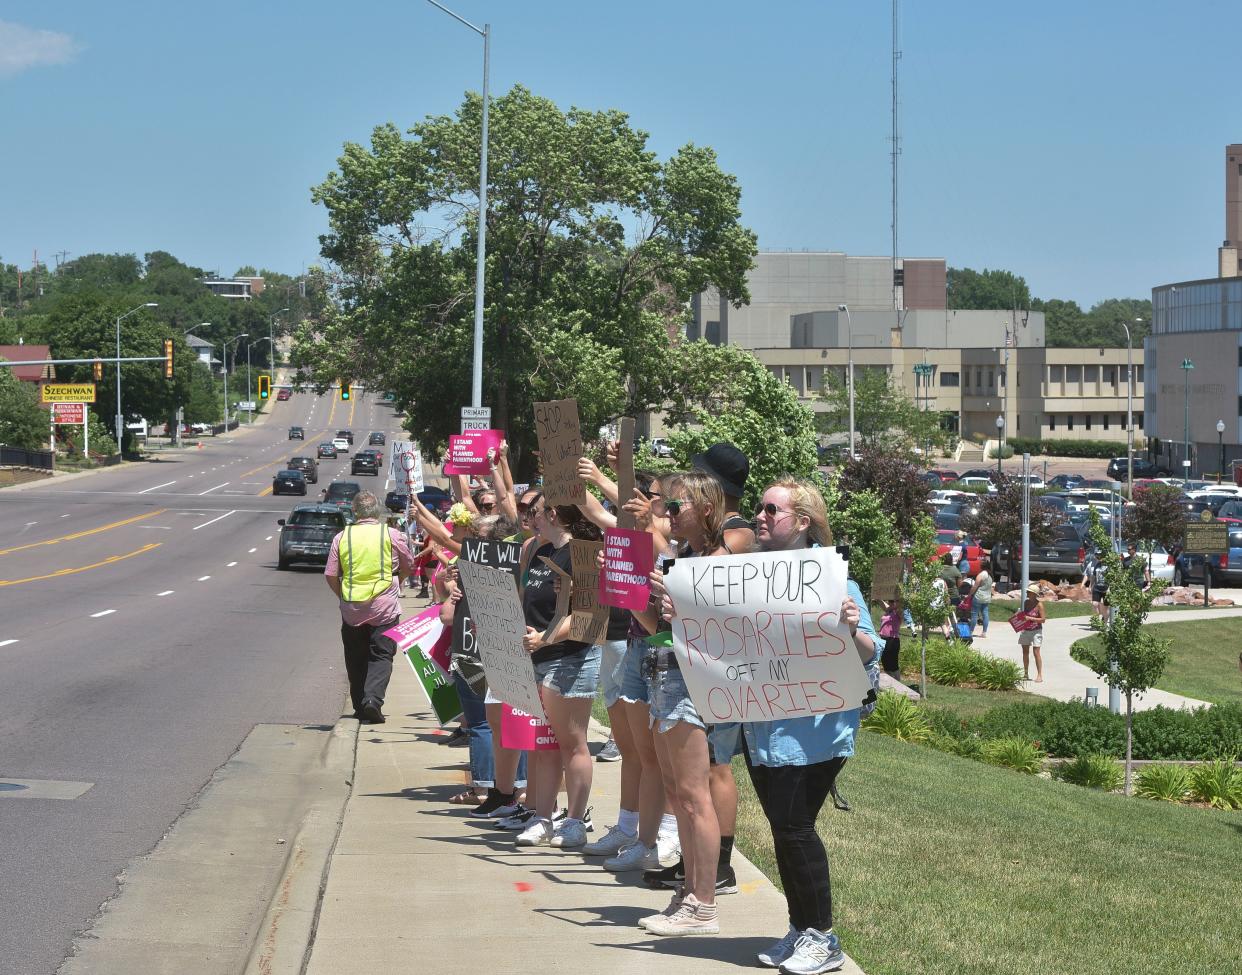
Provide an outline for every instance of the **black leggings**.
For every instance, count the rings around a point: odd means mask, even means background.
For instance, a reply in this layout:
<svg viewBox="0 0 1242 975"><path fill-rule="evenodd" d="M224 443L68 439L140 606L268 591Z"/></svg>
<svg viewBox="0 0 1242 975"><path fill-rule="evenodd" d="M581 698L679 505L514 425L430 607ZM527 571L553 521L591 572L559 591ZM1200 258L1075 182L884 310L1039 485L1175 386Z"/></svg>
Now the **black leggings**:
<svg viewBox="0 0 1242 975"><path fill-rule="evenodd" d="M751 779L773 834L775 856L789 911L790 922L798 932L811 927L826 933L833 926L829 866L825 848L816 828L816 819L846 759L842 757L811 765L771 766L753 765L748 750L745 756Z"/></svg>

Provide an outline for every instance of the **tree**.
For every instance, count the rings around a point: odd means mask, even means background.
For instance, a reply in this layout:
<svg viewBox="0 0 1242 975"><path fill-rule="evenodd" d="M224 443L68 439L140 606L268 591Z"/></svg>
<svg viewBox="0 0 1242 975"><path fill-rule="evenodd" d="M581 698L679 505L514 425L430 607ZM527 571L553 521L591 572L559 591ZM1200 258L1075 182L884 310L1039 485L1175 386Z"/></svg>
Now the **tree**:
<svg viewBox="0 0 1242 975"><path fill-rule="evenodd" d="M577 396L584 429L661 406L671 392L670 343L685 323L688 299L710 285L735 304L748 299L745 277L756 251L756 236L740 224L740 190L734 177L721 171L712 149L687 144L662 163L647 146L647 137L620 111L563 110L518 85L491 103L483 387L496 426L506 430L522 476L533 470L533 402L560 396ZM454 116L428 117L404 138L391 123L374 129L369 148L347 143L335 171L313 190L313 199L326 207L331 231L321 238L322 254L341 271L335 294L340 309L318 328L299 330L294 360L306 382L320 388L343 376L392 390L412 433L432 455L457 428L471 385L480 98L469 94Z"/></svg>
<svg viewBox="0 0 1242 975"><path fill-rule="evenodd" d="M1045 346L1050 347L1073 347L1080 344L1084 327L1084 312L1076 302L1057 299L1035 299L1032 303L1032 310L1044 312L1045 318Z"/></svg>
<svg viewBox="0 0 1242 975"><path fill-rule="evenodd" d="M209 367L201 361L196 361L192 366L184 415L185 423L215 423L222 417L223 411L222 391L218 387Z"/></svg>
<svg viewBox="0 0 1242 975"><path fill-rule="evenodd" d="M1075 302L1056 299L1036 299L1031 303L1032 310L1045 312L1045 343L1047 347L1125 347L1125 331L1119 323L1129 323L1134 348L1141 349L1143 339L1149 334L1152 310L1150 299L1108 299L1097 303L1087 313Z"/></svg>
<svg viewBox="0 0 1242 975"><path fill-rule="evenodd" d="M747 455L750 462L750 474L742 504L744 513L755 510L767 485L784 474L811 476L817 471L816 443L811 412L798 401L797 393L756 359L753 354L734 346L716 346L703 341L682 344L674 370L673 394L668 415L680 427L667 438L678 462L685 467L693 455L718 442L730 441Z"/></svg>
<svg viewBox="0 0 1242 975"><path fill-rule="evenodd" d="M1071 652L1072 658L1086 666L1124 694L1126 703L1126 744L1124 792L1130 795L1132 771L1132 694L1146 692L1160 679L1169 658L1170 641L1158 639L1144 625L1154 599L1165 589L1165 583L1157 579L1144 590L1141 580L1125 569L1121 555L1114 550L1094 508L1090 514L1090 535L1107 570L1109 614L1107 618L1092 616L1089 627L1101 636L1098 641L1083 641L1075 644Z"/></svg>
<svg viewBox="0 0 1242 975"><path fill-rule="evenodd" d="M1022 506L1023 486L1020 480L1003 475L996 492L979 496L977 514L964 514L960 521L961 527L989 549L1003 544L1008 550L1007 577L1012 582L1016 577L1017 551L1022 541ZM1029 535L1032 548L1049 543L1054 538L1054 528L1064 522L1062 515L1053 508L1039 504L1036 495L1031 493Z"/></svg>
<svg viewBox="0 0 1242 975"><path fill-rule="evenodd" d="M36 385L18 379L13 374L13 367L0 365L0 444L31 450L40 449L49 439L49 417L47 412L39 406Z"/></svg>
<svg viewBox="0 0 1242 975"><path fill-rule="evenodd" d="M879 499L896 532L895 543L912 537L916 521L927 512L928 486L921 478L915 466L902 456L875 446L866 445L859 451L857 460L847 461L841 471L839 484L841 500L846 503L854 493L871 490Z"/></svg>
<svg viewBox="0 0 1242 975"><path fill-rule="evenodd" d="M1026 309L1032 305L1028 286L1023 278L1008 271L986 269L981 272L968 268L948 268L946 280L946 306L951 309Z"/></svg>
<svg viewBox="0 0 1242 975"><path fill-rule="evenodd" d="M1169 550L1183 538L1186 519L1180 489L1161 484L1153 484L1136 491L1133 500L1133 505L1125 509L1124 526L1126 537L1141 542L1155 542Z"/></svg>
<svg viewBox="0 0 1242 975"><path fill-rule="evenodd" d="M854 422L856 441L909 454L914 447L927 449L944 448L951 436L940 426L940 413L921 409L884 370L861 369L855 368ZM819 397L829 409L815 413L816 428L819 433L831 435L848 435L850 417L848 387L846 377L828 373Z"/></svg>
<svg viewBox="0 0 1242 975"><path fill-rule="evenodd" d="M926 641L928 629L943 622L948 611L947 603L935 583L939 576L940 562L936 555L938 548L935 527L929 515L923 515L914 522L912 539L909 550L910 567L901 585L901 598L903 607L908 610L920 633L920 695L926 699Z"/></svg>
<svg viewBox="0 0 1242 975"><path fill-rule="evenodd" d="M849 574L864 592L870 592L874 565L877 559L900 554L899 536L895 528L893 518L883 498L873 490L842 491L840 476L829 480L824 495L828 511L829 522L835 543L849 546Z"/></svg>

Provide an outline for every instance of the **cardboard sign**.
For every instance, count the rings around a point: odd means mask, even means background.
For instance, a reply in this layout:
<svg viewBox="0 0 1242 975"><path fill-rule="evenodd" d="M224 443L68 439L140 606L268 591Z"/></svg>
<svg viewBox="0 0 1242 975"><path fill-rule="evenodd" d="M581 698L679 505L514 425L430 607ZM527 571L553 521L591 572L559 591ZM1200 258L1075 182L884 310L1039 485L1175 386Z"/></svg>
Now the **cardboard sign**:
<svg viewBox="0 0 1242 975"><path fill-rule="evenodd" d="M515 577L521 558L521 547L520 543L502 542L485 539L469 538L463 540L460 562L465 561L502 570ZM464 593L456 606L453 619L450 654L455 653L472 660L478 660L475 631L472 622L469 596ZM465 675L475 687L477 673L465 668Z"/></svg>
<svg viewBox="0 0 1242 975"><path fill-rule="evenodd" d="M1031 617L1024 611L1020 611L1013 613L1009 620L1009 624L1014 631L1019 632L1030 630L1038 629L1043 625L1039 620Z"/></svg>
<svg viewBox="0 0 1242 975"><path fill-rule="evenodd" d="M512 574L499 569L459 560L457 565L464 592L469 599L479 656L493 695L502 701L538 717L545 718L535 678L533 662L521 643L526 631L525 617Z"/></svg>
<svg viewBox="0 0 1242 975"><path fill-rule="evenodd" d="M449 454L444 469L447 475L487 475L491 473L491 465L487 455L492 448L498 450L504 438L501 430L478 430L449 436Z"/></svg>
<svg viewBox="0 0 1242 975"><path fill-rule="evenodd" d="M905 559L899 556L875 559L872 575L871 599L874 601L896 599L900 594L899 590L904 571Z"/></svg>
<svg viewBox="0 0 1242 975"><path fill-rule="evenodd" d="M833 547L750 554L680 559L665 574L665 584L676 611L672 626L674 648L683 677L698 712L707 723L773 721L859 709L871 686L846 624L840 621L841 606L847 592L847 563Z"/></svg>
<svg viewBox="0 0 1242 975"><path fill-rule="evenodd" d="M545 556L540 556L541 560L555 575L559 581L556 603L553 616L542 636L545 643L555 642L550 639L553 632L570 612L572 593L572 580L570 575L566 573L550 559Z"/></svg>
<svg viewBox="0 0 1242 975"><path fill-rule="evenodd" d="M599 601L602 605L624 609L641 611L647 607L650 597L649 573L654 569L654 553L652 536L645 532L619 528L606 530L604 534L604 568L600 578Z"/></svg>
<svg viewBox="0 0 1242 975"><path fill-rule="evenodd" d="M548 504L580 504L585 500L585 485L578 475L578 462L583 454L578 407L575 399L535 403L534 413L543 473L543 492Z"/></svg>
<svg viewBox="0 0 1242 975"><path fill-rule="evenodd" d="M559 744L551 725L523 711L513 708L507 705L502 705L501 720L501 744L503 748L526 751L546 751L559 749Z"/></svg>
<svg viewBox="0 0 1242 975"><path fill-rule="evenodd" d="M594 645L602 643L606 639L609 617L609 607L600 605L598 600L600 574L598 556L603 547L602 543L575 539L570 542L572 571L571 622L570 639Z"/></svg>
<svg viewBox="0 0 1242 975"><path fill-rule="evenodd" d="M623 506L633 498L635 487L635 477L633 459L634 419L629 417L625 417L620 420L618 438L617 465L616 472L618 476L618 496L617 527L631 530L636 528L636 522L633 514L623 510Z"/></svg>

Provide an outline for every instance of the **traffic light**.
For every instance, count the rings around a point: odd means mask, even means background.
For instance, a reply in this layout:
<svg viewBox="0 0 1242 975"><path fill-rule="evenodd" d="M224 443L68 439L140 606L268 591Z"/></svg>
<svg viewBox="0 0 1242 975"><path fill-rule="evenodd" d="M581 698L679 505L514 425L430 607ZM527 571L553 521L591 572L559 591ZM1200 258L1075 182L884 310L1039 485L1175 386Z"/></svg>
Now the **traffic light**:
<svg viewBox="0 0 1242 975"><path fill-rule="evenodd" d="M351 385L349 381L340 381L340 399L343 401L348 401L351 397Z"/></svg>
<svg viewBox="0 0 1242 975"><path fill-rule="evenodd" d="M97 358L93 364L93 379L98 382L102 380L103 376L103 362Z"/></svg>
<svg viewBox="0 0 1242 975"><path fill-rule="evenodd" d="M169 379L174 378L174 361L173 357L174 341L170 338L163 339L164 349L164 378Z"/></svg>
<svg viewBox="0 0 1242 975"><path fill-rule="evenodd" d="M258 378L258 384L259 398L264 401L270 397L271 377L265 374L260 374Z"/></svg>

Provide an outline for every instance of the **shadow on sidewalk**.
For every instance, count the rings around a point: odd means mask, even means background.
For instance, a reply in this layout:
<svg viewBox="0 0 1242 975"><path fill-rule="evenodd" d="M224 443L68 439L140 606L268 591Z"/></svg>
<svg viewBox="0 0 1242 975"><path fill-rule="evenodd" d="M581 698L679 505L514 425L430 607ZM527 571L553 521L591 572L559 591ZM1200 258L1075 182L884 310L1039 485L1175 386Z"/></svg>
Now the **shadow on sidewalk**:
<svg viewBox="0 0 1242 975"><path fill-rule="evenodd" d="M760 951L771 946L780 933L768 938L715 936L678 939L659 939L627 944L594 943L594 947L625 950L699 960L706 959L735 967L756 968L755 956Z"/></svg>

